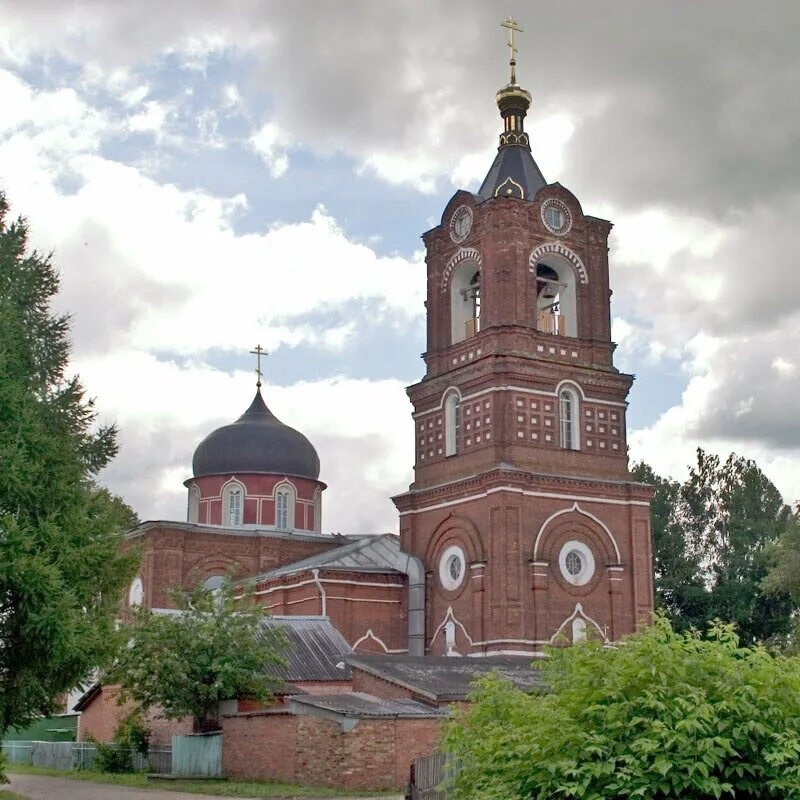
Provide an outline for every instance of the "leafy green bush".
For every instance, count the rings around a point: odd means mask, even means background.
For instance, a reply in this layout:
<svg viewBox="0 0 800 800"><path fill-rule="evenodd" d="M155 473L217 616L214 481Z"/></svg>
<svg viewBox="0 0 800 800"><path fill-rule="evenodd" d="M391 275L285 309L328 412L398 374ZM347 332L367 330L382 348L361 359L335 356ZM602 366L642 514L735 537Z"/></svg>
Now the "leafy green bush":
<svg viewBox="0 0 800 800"><path fill-rule="evenodd" d="M115 742L109 743L95 742L96 750L94 768L100 772L109 773L129 773L134 771L133 766L132 753L129 749L122 747Z"/></svg>
<svg viewBox="0 0 800 800"><path fill-rule="evenodd" d="M114 741L110 743L95 742L96 752L94 767L101 772L114 773L134 772L133 757L135 753L147 754L149 747L150 732L145 723L141 713L138 709L133 709L124 716L120 721L114 735Z"/></svg>
<svg viewBox="0 0 800 800"><path fill-rule="evenodd" d="M675 633L665 619L659 617L654 624L613 649L591 642L553 651L539 666L551 692L528 696L493 675L481 682L474 696L475 703L450 725L443 745L464 763L455 783L460 798L550 800L554 798L678 800L735 797L739 800L800 797L800 659L774 656L761 647L741 648L731 625L714 624L705 639L695 632Z"/></svg>

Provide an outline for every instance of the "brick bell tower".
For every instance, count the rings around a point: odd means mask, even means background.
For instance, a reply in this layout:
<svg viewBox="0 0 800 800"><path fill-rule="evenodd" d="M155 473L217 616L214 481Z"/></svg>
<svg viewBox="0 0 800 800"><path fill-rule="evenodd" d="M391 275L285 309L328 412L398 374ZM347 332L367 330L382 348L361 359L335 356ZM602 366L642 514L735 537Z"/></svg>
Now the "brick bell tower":
<svg viewBox="0 0 800 800"><path fill-rule="evenodd" d="M611 642L648 618L653 609L650 522L651 488L631 481L626 444L626 400L633 378L614 368L610 324L608 241L611 222L584 214L576 197L558 183L547 184L534 160L523 124L532 96L516 83L513 40L516 23L510 19L511 80L496 96L503 124L497 156L477 194L458 190L445 208L441 224L423 235L427 251L427 346L424 379L408 388L415 424L415 479L408 492L393 498L400 514L401 549L421 559L427 574L425 616L426 653L437 654L539 653L545 645L594 637Z"/></svg>

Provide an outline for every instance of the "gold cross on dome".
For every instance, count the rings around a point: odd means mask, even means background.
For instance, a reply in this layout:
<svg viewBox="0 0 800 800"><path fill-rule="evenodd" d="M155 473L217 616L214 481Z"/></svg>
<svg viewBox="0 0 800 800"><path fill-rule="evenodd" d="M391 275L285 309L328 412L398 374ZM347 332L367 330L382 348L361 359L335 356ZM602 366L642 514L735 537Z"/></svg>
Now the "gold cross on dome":
<svg viewBox="0 0 800 800"><path fill-rule="evenodd" d="M509 40L507 44L510 50L511 84L516 84L515 65L516 67L515 55L517 52L514 42L514 33L524 31L513 17L509 16L505 22L501 23L501 27L507 28L509 32Z"/></svg>
<svg viewBox="0 0 800 800"><path fill-rule="evenodd" d="M256 370L257 378L257 388L260 388L262 385L261 379L263 374L261 368L261 359L262 355L266 356L269 354L264 350L260 344L258 344L253 351L248 351L252 354L257 356L257 366Z"/></svg>

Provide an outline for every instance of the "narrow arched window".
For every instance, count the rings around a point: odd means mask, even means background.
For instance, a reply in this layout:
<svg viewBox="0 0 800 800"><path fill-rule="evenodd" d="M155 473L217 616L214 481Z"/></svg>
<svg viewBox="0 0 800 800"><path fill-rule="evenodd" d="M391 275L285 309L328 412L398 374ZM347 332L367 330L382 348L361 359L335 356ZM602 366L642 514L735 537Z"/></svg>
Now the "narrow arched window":
<svg viewBox="0 0 800 800"><path fill-rule="evenodd" d="M587 637L587 629L586 622L580 618L575 618L572 623L572 634L573 642L576 643L586 641Z"/></svg>
<svg viewBox="0 0 800 800"><path fill-rule="evenodd" d="M187 518L188 522L193 523L197 523L199 518L199 511L200 493L198 487L192 486L189 491L188 511Z"/></svg>
<svg viewBox="0 0 800 800"><path fill-rule="evenodd" d="M314 496L314 524L313 528L315 532L320 533L321 531L321 493L318 489Z"/></svg>
<svg viewBox="0 0 800 800"><path fill-rule="evenodd" d="M568 389L563 389L559 395L560 428L561 444L562 448L566 449L575 450L579 450L578 427L578 406L576 394Z"/></svg>
<svg viewBox="0 0 800 800"><path fill-rule="evenodd" d="M223 498L223 525L230 526L238 526L242 524L243 502L244 491L240 484L231 484L226 489Z"/></svg>
<svg viewBox="0 0 800 800"><path fill-rule="evenodd" d="M130 585L129 592L129 606L134 607L141 606L143 602L144 592L144 588L142 578L137 576Z"/></svg>
<svg viewBox="0 0 800 800"><path fill-rule="evenodd" d="M276 519L275 524L277 529L284 530L289 530L294 528L295 493L293 488L288 485L282 485L277 491L275 497Z"/></svg>
<svg viewBox="0 0 800 800"><path fill-rule="evenodd" d="M225 575L213 575L205 580L203 584L204 588L210 591L215 591L221 588L225 582Z"/></svg>
<svg viewBox="0 0 800 800"><path fill-rule="evenodd" d="M445 402L445 455L449 456L456 455L458 448L458 432L460 424L460 398L456 392L452 391L447 396Z"/></svg>

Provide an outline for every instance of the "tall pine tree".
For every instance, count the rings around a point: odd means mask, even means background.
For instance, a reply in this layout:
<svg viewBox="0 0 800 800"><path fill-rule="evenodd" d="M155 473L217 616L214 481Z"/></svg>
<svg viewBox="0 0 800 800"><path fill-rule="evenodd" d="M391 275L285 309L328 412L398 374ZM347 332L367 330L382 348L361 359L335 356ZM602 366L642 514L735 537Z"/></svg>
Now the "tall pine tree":
<svg viewBox="0 0 800 800"><path fill-rule="evenodd" d="M134 514L124 503L96 485L93 478L117 453L115 427L96 427L92 401L86 399L78 378L66 375L70 346L68 316L54 314L49 306L60 285L50 257L28 250L28 226L23 218L8 222L9 210L5 195L0 192L0 734L35 714L49 712L57 695L78 685L93 668L103 664L111 653L115 618L122 589L136 568L134 554L120 554L121 532L135 522Z"/></svg>

